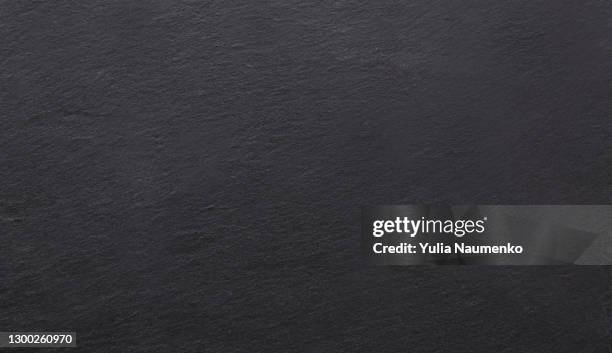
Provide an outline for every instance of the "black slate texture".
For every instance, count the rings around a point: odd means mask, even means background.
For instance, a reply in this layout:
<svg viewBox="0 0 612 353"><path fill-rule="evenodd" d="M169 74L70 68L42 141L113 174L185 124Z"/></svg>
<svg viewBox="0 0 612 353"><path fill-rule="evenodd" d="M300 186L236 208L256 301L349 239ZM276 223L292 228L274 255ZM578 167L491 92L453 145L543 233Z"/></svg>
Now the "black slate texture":
<svg viewBox="0 0 612 353"><path fill-rule="evenodd" d="M9 1L0 2L0 330L75 330L80 348L69 352L502 352L515 353L610 352L612 308L611 273L607 267L444 267L373 268L364 266L359 254L360 205L434 202L496 204L610 203L612 196L612 1L434 1L209 1Z"/></svg>

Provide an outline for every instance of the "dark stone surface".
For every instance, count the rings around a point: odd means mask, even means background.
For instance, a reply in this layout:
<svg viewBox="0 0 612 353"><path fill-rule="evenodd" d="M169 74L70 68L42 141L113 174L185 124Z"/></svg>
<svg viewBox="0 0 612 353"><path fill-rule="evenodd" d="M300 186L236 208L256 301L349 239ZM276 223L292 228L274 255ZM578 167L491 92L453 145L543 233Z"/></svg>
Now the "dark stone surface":
<svg viewBox="0 0 612 353"><path fill-rule="evenodd" d="M0 327L4 330L76 330L82 352L555 352L610 352L610 271L606 268L547 267L537 268L367 268L359 258L359 209L360 205L428 202L471 203L609 203L612 199L611 85L612 73L612 2L608 1L318 1L0 1L0 273Z"/></svg>

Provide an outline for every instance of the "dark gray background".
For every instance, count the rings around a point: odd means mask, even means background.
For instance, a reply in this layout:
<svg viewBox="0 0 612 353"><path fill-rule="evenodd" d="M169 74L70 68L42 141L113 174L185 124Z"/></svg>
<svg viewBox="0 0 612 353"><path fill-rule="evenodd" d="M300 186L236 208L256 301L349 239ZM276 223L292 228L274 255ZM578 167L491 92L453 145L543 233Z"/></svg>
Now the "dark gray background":
<svg viewBox="0 0 612 353"><path fill-rule="evenodd" d="M76 331L81 351L94 352L555 352L610 352L611 272L606 268L372 268L363 266L358 249L361 205L444 202L452 204L609 203L612 198L611 84L612 74L612 1L290 1L30 1L0 0L0 286L0 327L5 331Z"/></svg>

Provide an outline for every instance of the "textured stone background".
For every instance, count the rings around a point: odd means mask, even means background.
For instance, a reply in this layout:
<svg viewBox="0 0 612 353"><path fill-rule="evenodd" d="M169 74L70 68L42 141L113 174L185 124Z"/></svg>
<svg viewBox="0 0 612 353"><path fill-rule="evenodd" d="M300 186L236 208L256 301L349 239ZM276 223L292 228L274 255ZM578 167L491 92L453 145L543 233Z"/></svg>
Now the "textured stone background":
<svg viewBox="0 0 612 353"><path fill-rule="evenodd" d="M360 205L428 202L469 203L609 203L612 199L611 83L612 75L612 1L298 1L284 0L266 1L22 1L0 0L0 327L4 330L77 330L82 352L518 352L610 352L611 272L606 268L547 267L539 268L367 268L359 258Z"/></svg>

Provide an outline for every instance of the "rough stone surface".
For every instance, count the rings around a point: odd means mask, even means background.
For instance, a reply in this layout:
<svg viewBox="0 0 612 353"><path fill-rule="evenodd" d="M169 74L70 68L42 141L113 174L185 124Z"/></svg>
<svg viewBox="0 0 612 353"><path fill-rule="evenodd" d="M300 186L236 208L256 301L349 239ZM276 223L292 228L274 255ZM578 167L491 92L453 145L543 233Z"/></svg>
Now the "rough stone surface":
<svg viewBox="0 0 612 353"><path fill-rule="evenodd" d="M70 352L453 352L564 353L610 351L612 300L609 269L567 267L365 268L359 257L360 205L434 202L496 204L609 203L612 199L612 1L291 1L172 1L0 1L0 329L5 330L77 330L80 348Z"/></svg>

